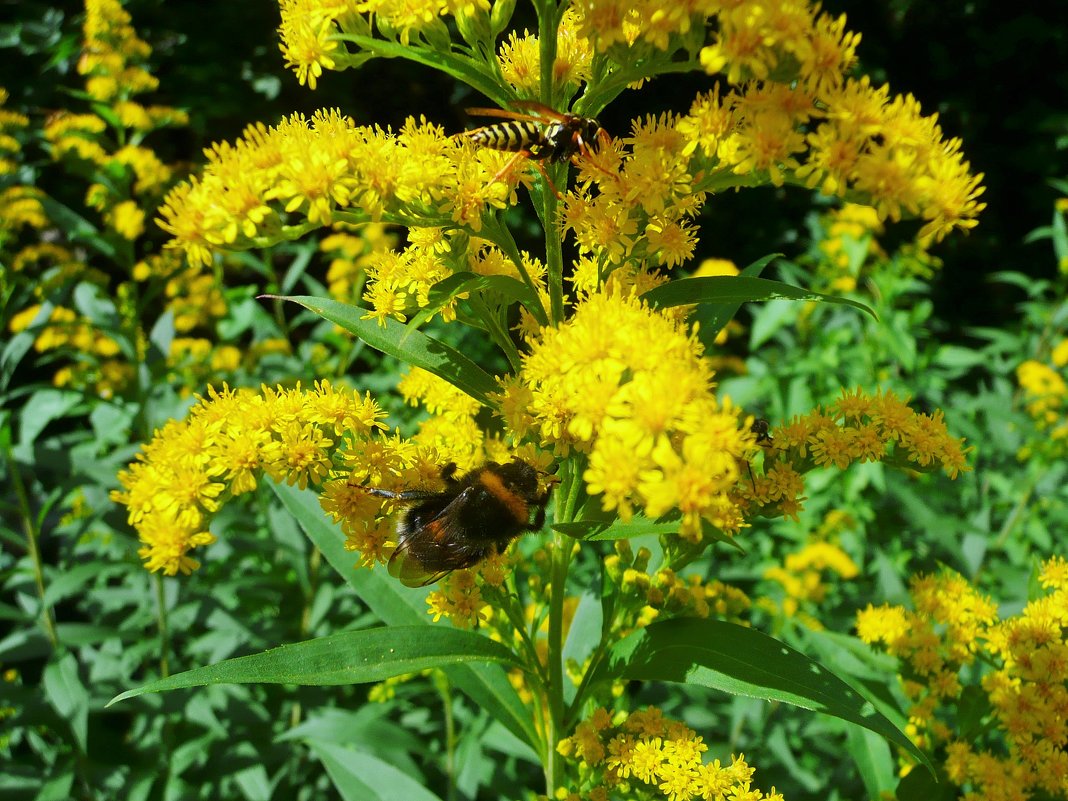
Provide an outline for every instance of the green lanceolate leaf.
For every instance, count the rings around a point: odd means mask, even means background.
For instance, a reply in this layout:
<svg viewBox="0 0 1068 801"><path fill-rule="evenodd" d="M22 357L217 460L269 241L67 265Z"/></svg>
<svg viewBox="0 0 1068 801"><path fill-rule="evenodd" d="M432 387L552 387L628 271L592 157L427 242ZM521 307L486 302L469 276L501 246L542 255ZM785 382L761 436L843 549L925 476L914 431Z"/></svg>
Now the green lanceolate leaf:
<svg viewBox="0 0 1068 801"><path fill-rule="evenodd" d="M720 332L736 315L741 306L740 300L731 302L709 302L700 304L691 317L698 325L698 337L706 348L711 348ZM739 274L743 277L759 277L766 266L783 255L778 253L771 253L746 266Z"/></svg>
<svg viewBox="0 0 1068 801"><path fill-rule="evenodd" d="M119 256L115 247L105 234L88 220L69 207L46 195L42 195L39 199L50 221L54 223L71 239L85 244L105 257L114 261L119 261Z"/></svg>
<svg viewBox="0 0 1068 801"><path fill-rule="evenodd" d="M357 567L358 556L344 547L345 538L339 527L326 519L315 492L283 484L271 484L272 488L330 564L377 616L389 626L432 626L426 603L427 590L407 588L394 579L380 566L372 570ZM529 713L499 664L483 662L450 665L443 670L452 683L524 742L537 749L538 736Z"/></svg>
<svg viewBox="0 0 1068 801"><path fill-rule="evenodd" d="M473 661L491 661L518 664L515 655L502 645L473 632L445 627L410 626L395 626L356 631L349 631L303 642L282 646L257 654L226 660L220 663L190 670L120 694L111 703L146 693L213 684L236 683L273 683L303 685L336 685L373 682L426 669Z"/></svg>
<svg viewBox="0 0 1068 801"><path fill-rule="evenodd" d="M485 405L492 405L489 396L499 390L496 379L458 351L418 331L412 331L396 320L387 319L384 326L372 319L362 319L367 310L329 299L304 296L282 296L264 295L260 297L292 301L347 330L381 352L391 355L407 363L424 369L442 378Z"/></svg>
<svg viewBox="0 0 1068 801"><path fill-rule="evenodd" d="M641 298L652 306L669 307L682 305L710 303L721 304L738 304L751 301L784 300L813 301L848 305L866 312L877 320L877 315L869 306L851 299L814 292L773 280L739 275L686 278L672 281L646 292Z"/></svg>
<svg viewBox="0 0 1068 801"><path fill-rule="evenodd" d="M665 681L703 686L734 694L782 702L831 715L862 726L901 746L930 769L928 758L895 726L849 685L818 663L781 642L753 629L721 621L698 619L676 619L655 623L628 636L614 646L595 679L617 679Z"/></svg>
<svg viewBox="0 0 1068 801"><path fill-rule="evenodd" d="M324 764L335 787L344 801L440 801L440 797L433 793L413 777L373 755L340 745L309 740L308 746Z"/></svg>

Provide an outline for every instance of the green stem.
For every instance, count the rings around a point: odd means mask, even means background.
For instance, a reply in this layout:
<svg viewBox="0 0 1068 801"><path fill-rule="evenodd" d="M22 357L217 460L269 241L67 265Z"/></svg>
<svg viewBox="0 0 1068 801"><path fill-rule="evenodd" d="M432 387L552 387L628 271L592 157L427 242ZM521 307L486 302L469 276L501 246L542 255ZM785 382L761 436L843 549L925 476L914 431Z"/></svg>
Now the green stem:
<svg viewBox="0 0 1068 801"><path fill-rule="evenodd" d="M555 798L555 792L563 783L562 761L556 745L564 735L563 727L564 721L563 623L567 576L572 548L572 540L557 532L553 536L552 546L547 659L549 680L547 689L548 727L546 734L546 793L551 798Z"/></svg>
<svg viewBox="0 0 1068 801"><path fill-rule="evenodd" d="M163 580L159 573L153 573L152 577L154 582L157 605L157 627L160 639L160 677L165 678L169 676L169 628Z"/></svg>
<svg viewBox="0 0 1068 801"><path fill-rule="evenodd" d="M530 289L535 298L538 298L537 291L537 286L527 271L517 244L511 232L504 223L492 214L484 220L482 236L493 242L513 262L523 281ZM528 309L543 326L548 324L548 318L539 301L536 307Z"/></svg>
<svg viewBox="0 0 1068 801"><path fill-rule="evenodd" d="M456 730L451 698L451 687L447 677L442 671L435 671L435 679L434 684L442 701L444 716L446 755L446 801L452 801L456 797L455 776Z"/></svg>
<svg viewBox="0 0 1068 801"><path fill-rule="evenodd" d="M5 444L5 454L12 483L18 500L27 547L33 569L34 579L41 606L41 622L49 641L54 649L58 647L59 642L50 606L46 604L43 568L39 545L40 531L33 513L32 506L16 460L9 444Z"/></svg>
<svg viewBox="0 0 1068 801"><path fill-rule="evenodd" d="M545 765L547 796L554 798L555 792L563 783L563 762L556 745L565 735L564 669L563 660L564 632L564 608L567 590L567 578L572 551L572 539L554 531L551 554L547 656L548 684L546 688L547 723ZM580 477L575 475L575 463L572 459L562 466L562 486L556 495L554 521L567 523L573 519L581 481Z"/></svg>
<svg viewBox="0 0 1068 801"><path fill-rule="evenodd" d="M470 305L485 325L488 333L507 358L513 371L518 373L521 366L521 358L517 348L511 339L504 323L487 306L481 298L476 297L469 299Z"/></svg>
<svg viewBox="0 0 1068 801"><path fill-rule="evenodd" d="M538 18L540 85L541 102L551 108L555 108L554 68L557 54L557 42L558 28L562 13L555 2L548 1L535 3Z"/></svg>

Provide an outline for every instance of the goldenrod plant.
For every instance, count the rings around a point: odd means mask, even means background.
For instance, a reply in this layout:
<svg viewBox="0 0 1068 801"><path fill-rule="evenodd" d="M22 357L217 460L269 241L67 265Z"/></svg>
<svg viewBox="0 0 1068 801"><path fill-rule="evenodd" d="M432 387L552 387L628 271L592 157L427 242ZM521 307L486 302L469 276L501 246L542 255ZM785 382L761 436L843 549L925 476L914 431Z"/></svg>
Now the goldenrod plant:
<svg viewBox="0 0 1068 801"><path fill-rule="evenodd" d="M336 107L249 123L240 137L209 146L198 169L167 163L144 143L160 127L188 125L186 112L133 100L159 87L148 67L152 51L117 0L87 1L79 64L89 109L40 117L2 110L3 218L5 325L58 411L5 413L4 451L24 532L34 611L52 652L43 684L50 709L75 721L54 785L92 799L104 788L189 798L203 764L202 794L313 798L774 799L829 795L831 779L792 769L781 739L815 740L810 751L875 798L938 776L968 794L994 791L989 769L1020 759L1029 746L1006 718L1004 736L968 741L950 711L979 646L945 659L934 673L918 661L948 620L921 592L948 578L914 581L915 613L875 604L858 616L860 640L881 643L906 669L846 635L878 571L908 573L907 540L879 528L880 506L936 486L939 504L970 492L981 435L924 376L922 285L939 271L939 244L977 226L985 188L957 140L915 99L859 71L860 34L815 3L507 0L280 0L281 58L307 92L321 91L335 72L401 63L446 77L479 132L428 118L416 103L396 129ZM99 578L86 568L86 615L134 618L140 637L72 639L55 607L66 591L46 562L32 453L36 441L90 451L93 476L63 486L56 529L116 565ZM764 190L814 197L809 249L793 262L771 251L739 270L702 233L721 197ZM1019 362L1019 419L1036 427L1018 457L1052 459L1062 432L1064 347L1055 338ZM963 578L937 591L969 607L1006 676L977 683L1006 717L1018 658L990 600ZM53 167L84 183L84 214L75 214L28 180L24 142L33 128ZM97 769L88 725L130 717L124 731L144 765ZM629 103L685 76L697 88L681 107L630 116ZM1038 581L1057 598L1063 558L1050 555ZM940 560L973 554L926 544ZM85 416L98 442L76 438ZM108 700L88 690L101 675ZM1056 794L1052 781L1022 784Z"/></svg>

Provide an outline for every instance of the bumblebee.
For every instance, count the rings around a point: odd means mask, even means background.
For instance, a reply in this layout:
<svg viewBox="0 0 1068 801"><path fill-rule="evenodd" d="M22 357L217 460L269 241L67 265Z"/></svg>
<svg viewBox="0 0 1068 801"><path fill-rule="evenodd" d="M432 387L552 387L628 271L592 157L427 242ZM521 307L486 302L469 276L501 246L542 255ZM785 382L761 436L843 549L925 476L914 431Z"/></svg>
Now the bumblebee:
<svg viewBox="0 0 1068 801"><path fill-rule="evenodd" d="M460 477L455 478L456 464L450 464L441 472L447 488L440 492L414 490L397 492L376 488L364 488L370 494L410 505L399 519L396 530L398 543L388 562L388 572L408 587L419 587L432 584L454 570L472 567L491 555L502 551L522 533L543 528L550 489L539 494L538 471L526 461L516 459L507 464L489 463Z"/></svg>

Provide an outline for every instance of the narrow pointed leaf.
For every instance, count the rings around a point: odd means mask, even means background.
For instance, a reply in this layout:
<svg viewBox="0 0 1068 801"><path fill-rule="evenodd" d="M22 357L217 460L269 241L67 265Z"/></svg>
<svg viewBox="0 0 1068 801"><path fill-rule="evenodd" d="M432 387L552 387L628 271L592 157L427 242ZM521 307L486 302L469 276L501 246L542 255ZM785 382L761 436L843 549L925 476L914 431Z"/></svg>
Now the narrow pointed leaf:
<svg viewBox="0 0 1068 801"><path fill-rule="evenodd" d="M147 693L215 684L273 683L322 686L374 682L431 668L472 661L492 661L516 664L516 656L504 646L476 633L446 627L394 626L357 631L350 631L280 647L180 673L120 694L110 703Z"/></svg>
<svg viewBox="0 0 1068 801"><path fill-rule="evenodd" d="M698 338L707 348L711 348L720 332L736 315L741 306L740 300L732 302L710 302L700 304L695 311L692 318L698 325ZM771 253L747 265L739 274L743 277L759 277L766 266L783 255L778 253Z"/></svg>
<svg viewBox="0 0 1068 801"><path fill-rule="evenodd" d="M330 564L377 616L388 625L434 627L427 612L426 588L412 589L403 586L380 566L372 570L357 567L357 554L344 549L344 536L339 527L327 520L314 492L282 484L272 484L272 488ZM493 663L452 664L444 669L451 682L514 734L530 746L537 748L538 736L534 728L529 710L525 707L501 666Z"/></svg>
<svg viewBox="0 0 1068 801"><path fill-rule="evenodd" d="M424 783L373 755L345 746L311 740L307 745L323 763L336 789L344 801L440 801L440 797L425 788Z"/></svg>
<svg viewBox="0 0 1068 801"><path fill-rule="evenodd" d="M361 319L367 310L329 299L306 296L284 296L262 295L266 298L276 298L297 303L348 331L378 350L439 376L487 406L493 405L489 396L499 390L496 379L455 349L418 331L410 330L403 324L388 318L384 327L373 319Z"/></svg>
<svg viewBox="0 0 1068 801"><path fill-rule="evenodd" d="M630 635L615 645L596 679L622 679L676 682L702 686L734 694L782 702L831 715L860 725L901 746L930 769L928 758L889 720L849 685L818 663L781 642L753 629L721 621L698 619L675 619L653 624Z"/></svg>
<svg viewBox="0 0 1068 801"><path fill-rule="evenodd" d="M818 293L773 280L739 275L686 278L663 284L645 293L641 298L653 306L666 307L701 303L734 304L753 301L780 300L812 301L848 305L861 310L877 319L875 312L863 303L847 298Z"/></svg>

